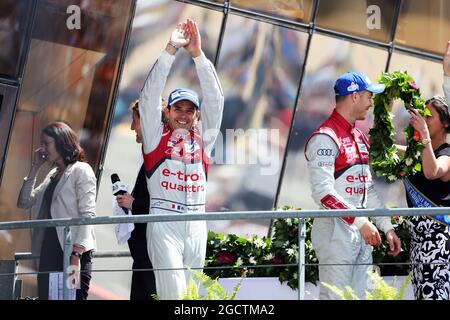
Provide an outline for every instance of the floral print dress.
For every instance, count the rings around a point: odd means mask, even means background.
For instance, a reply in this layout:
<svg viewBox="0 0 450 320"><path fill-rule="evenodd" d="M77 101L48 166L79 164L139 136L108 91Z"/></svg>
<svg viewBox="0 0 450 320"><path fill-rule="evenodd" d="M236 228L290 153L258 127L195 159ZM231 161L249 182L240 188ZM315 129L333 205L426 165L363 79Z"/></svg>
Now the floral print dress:
<svg viewBox="0 0 450 320"><path fill-rule="evenodd" d="M410 259L412 271L412 282L414 290L415 298L419 300L450 300L450 226L431 217L419 216L409 217L408 226L411 235L410 254ZM408 178L413 186L429 201L436 206L450 207L450 182L444 182L439 179L431 180L426 179L422 171L412 177ZM445 143L435 150L435 156L450 156L450 145ZM411 200L407 197L408 206L413 207Z"/></svg>

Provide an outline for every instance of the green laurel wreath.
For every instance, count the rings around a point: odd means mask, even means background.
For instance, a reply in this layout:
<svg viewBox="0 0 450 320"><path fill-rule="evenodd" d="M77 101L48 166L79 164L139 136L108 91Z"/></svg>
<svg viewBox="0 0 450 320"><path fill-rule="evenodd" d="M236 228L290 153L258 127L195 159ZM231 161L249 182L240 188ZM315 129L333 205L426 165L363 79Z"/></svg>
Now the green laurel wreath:
<svg viewBox="0 0 450 320"><path fill-rule="evenodd" d="M375 95L374 102L374 127L369 131L370 139L370 152L371 164L376 175L384 177L386 182L390 183L407 176L413 175L421 171L421 152L424 147L421 141L420 134L409 124L404 130L407 143L407 148L404 155L400 156L394 142L394 138L395 130L392 121L393 116L390 111L389 102L392 100L401 99L404 103L406 109L414 108L423 116L431 116L431 112L425 107L425 100L421 98L420 91L412 77L405 72L396 71L391 73L383 73L378 82L383 84L387 87L383 93Z"/></svg>

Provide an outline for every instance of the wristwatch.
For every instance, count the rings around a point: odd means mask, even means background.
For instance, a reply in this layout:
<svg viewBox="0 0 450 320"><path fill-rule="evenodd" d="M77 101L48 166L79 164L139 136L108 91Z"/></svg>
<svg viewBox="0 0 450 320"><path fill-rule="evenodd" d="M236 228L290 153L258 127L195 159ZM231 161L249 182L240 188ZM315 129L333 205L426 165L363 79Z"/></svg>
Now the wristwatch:
<svg viewBox="0 0 450 320"><path fill-rule="evenodd" d="M75 251L72 251L71 256L77 256L80 260L82 256L82 255L83 254Z"/></svg>

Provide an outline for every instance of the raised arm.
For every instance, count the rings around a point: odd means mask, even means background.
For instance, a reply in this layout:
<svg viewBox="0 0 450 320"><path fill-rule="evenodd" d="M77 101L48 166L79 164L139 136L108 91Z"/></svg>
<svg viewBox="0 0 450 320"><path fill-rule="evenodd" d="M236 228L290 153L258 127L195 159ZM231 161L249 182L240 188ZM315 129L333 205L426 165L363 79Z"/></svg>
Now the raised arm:
<svg viewBox="0 0 450 320"><path fill-rule="evenodd" d="M162 93L165 86L170 69L175 58L175 54L178 48L185 46L189 41L186 23L179 23L174 30L165 49L160 56L151 69L140 94L139 103L140 107L139 109L141 120L141 126L143 133L143 147L145 154L153 151L157 146L161 137L163 126L161 119L161 113L162 109L161 98Z"/></svg>
<svg viewBox="0 0 450 320"><path fill-rule="evenodd" d="M450 106L450 41L448 41L446 50L443 61L443 67L444 75L443 88L447 104L449 104Z"/></svg>
<svg viewBox="0 0 450 320"><path fill-rule="evenodd" d="M203 98L201 106L201 120L199 124L205 146L205 153L210 154L219 131L222 119L224 100L224 95L214 66L205 56L201 48L201 36L197 24L188 18L187 25L190 41L188 45L185 48L191 55L195 63L197 72L199 79Z"/></svg>
<svg viewBox="0 0 450 320"><path fill-rule="evenodd" d="M41 147L35 150L34 155L33 162L29 172L26 178L24 178L23 184L19 193L17 203L17 207L27 209L31 208L36 202L38 195L45 190L45 188L48 184L48 179L44 180L38 187L34 188L37 174L41 166L45 163L46 159ZM46 177L49 178L56 170L52 170L50 174Z"/></svg>

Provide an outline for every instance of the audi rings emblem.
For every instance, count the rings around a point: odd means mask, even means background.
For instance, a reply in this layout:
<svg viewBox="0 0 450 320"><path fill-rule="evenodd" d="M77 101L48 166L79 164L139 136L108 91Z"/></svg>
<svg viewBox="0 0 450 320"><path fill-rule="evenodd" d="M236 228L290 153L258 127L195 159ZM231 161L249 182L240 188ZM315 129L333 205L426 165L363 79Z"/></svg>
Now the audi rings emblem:
<svg viewBox="0 0 450 320"><path fill-rule="evenodd" d="M332 156L333 154L333 150L331 149L318 149L317 151L317 155L322 156Z"/></svg>

